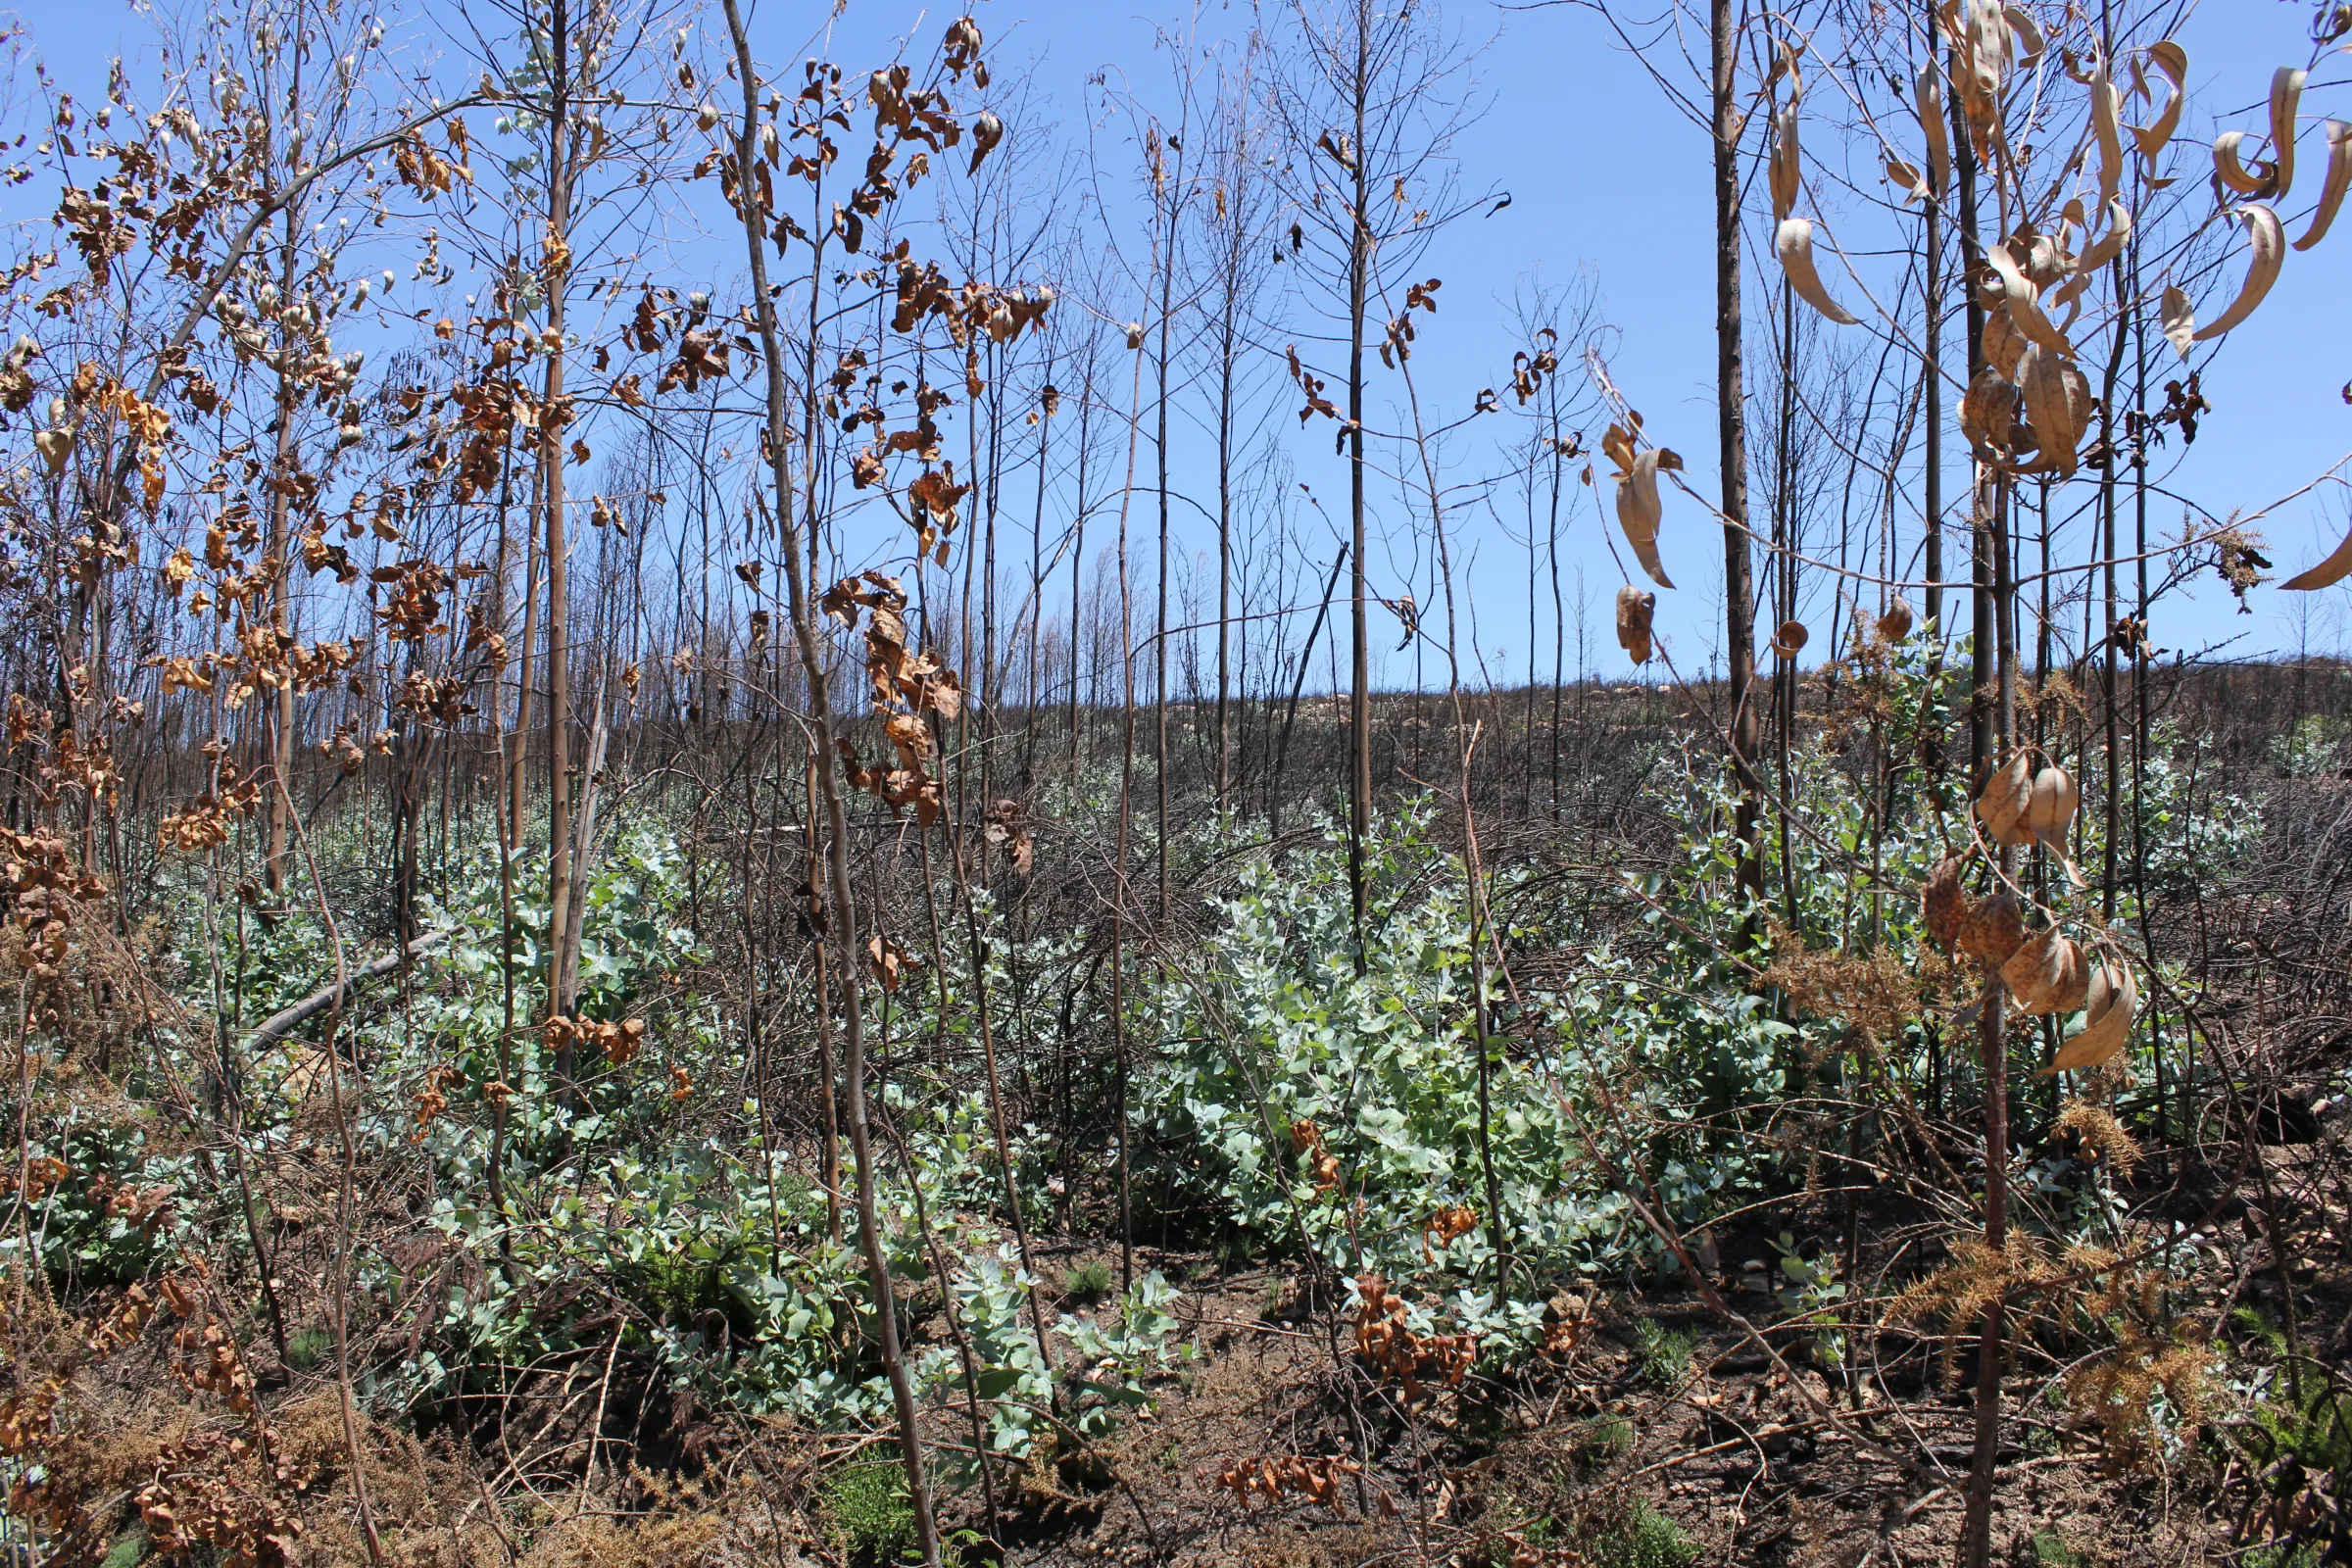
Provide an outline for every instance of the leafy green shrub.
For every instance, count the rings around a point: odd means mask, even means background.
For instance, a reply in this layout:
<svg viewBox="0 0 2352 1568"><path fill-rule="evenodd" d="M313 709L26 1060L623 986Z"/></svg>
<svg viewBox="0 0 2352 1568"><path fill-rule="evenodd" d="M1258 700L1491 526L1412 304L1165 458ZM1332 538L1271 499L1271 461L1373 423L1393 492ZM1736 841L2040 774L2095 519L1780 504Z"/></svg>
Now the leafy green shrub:
<svg viewBox="0 0 2352 1568"><path fill-rule="evenodd" d="M2253 1548L2239 1560L2248 1568L2322 1568L2321 1546L2315 1543L2272 1544Z"/></svg>
<svg viewBox="0 0 2352 1568"><path fill-rule="evenodd" d="M2091 1568L2090 1559L2082 1552L2069 1544L2065 1538L2054 1530L2042 1529L2034 1534L2031 1542L2033 1557L2038 1568Z"/></svg>
<svg viewBox="0 0 2352 1568"><path fill-rule="evenodd" d="M1670 1329L1651 1318L1644 1317L1638 1322L1636 1330L1638 1369L1644 1380L1660 1388L1672 1388L1680 1385L1688 1375L1696 1338L1690 1331Z"/></svg>
<svg viewBox="0 0 2352 1568"><path fill-rule="evenodd" d="M332 1357L334 1344L332 1332L328 1328L314 1325L297 1330L287 1340L285 1361L290 1370L307 1373Z"/></svg>
<svg viewBox="0 0 2352 1568"><path fill-rule="evenodd" d="M1700 1548L1685 1535L1680 1526L1645 1499L1635 1500L1619 1525L1593 1539L1586 1556L1593 1568L1690 1568L1700 1557Z"/></svg>
<svg viewBox="0 0 2352 1568"><path fill-rule="evenodd" d="M1249 1237L1250 1250L1311 1251L1345 1272L1457 1284L1445 1315L1497 1348L1531 1347L1541 1335L1541 1303L1495 1300L1490 1226L1431 1241L1426 1227L1446 1207L1488 1210L1480 1135L1479 1060L1467 904L1458 861L1432 841L1430 809L1422 804L1381 820L1366 856L1374 908L1360 976L1351 955L1345 839L1332 823L1308 848L1242 874L1198 963L1138 1002L1139 1016L1156 1016L1172 1048L1142 1087L1151 1161L1139 1174L1162 1213L1202 1214L1220 1235ZM1491 1144L1506 1240L1516 1256L1543 1275L1608 1252L1621 1231L1622 1200L1612 1193L1569 1187L1561 1173L1586 1162L1552 1097L1545 1065L1491 1039ZM1490 974L1489 1014L1507 1004ZM1320 1178L1302 1151L1330 1157Z"/></svg>
<svg viewBox="0 0 2352 1568"><path fill-rule="evenodd" d="M904 1466L899 1459L855 1462L832 1471L820 1485L820 1508L844 1552L886 1566L902 1555L913 1542L915 1523Z"/></svg>
<svg viewBox="0 0 2352 1568"><path fill-rule="evenodd" d="M1590 1468L1601 1468L1621 1458L1632 1449L1635 1442L1635 1432L1632 1424L1619 1414L1603 1414L1592 1419L1578 1431L1575 1440L1575 1452L1579 1462Z"/></svg>
<svg viewBox="0 0 2352 1568"><path fill-rule="evenodd" d="M1069 1269L1064 1278L1062 1293L1066 1299L1083 1303L1091 1303L1109 1294L1112 1286L1112 1277L1108 1262L1098 1259L1081 1261Z"/></svg>
<svg viewBox="0 0 2352 1568"><path fill-rule="evenodd" d="M2266 748L2267 758L2282 778L2313 778L2334 771L2351 729L2341 720L2328 715L2314 714L2303 717L2290 729L2273 737Z"/></svg>

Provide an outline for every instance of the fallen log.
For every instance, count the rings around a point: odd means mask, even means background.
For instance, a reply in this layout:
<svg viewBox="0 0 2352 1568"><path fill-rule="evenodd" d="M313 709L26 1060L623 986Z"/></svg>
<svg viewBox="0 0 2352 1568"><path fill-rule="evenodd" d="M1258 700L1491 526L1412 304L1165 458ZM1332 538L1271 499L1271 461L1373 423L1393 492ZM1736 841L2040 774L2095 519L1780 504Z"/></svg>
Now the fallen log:
<svg viewBox="0 0 2352 1568"><path fill-rule="evenodd" d="M247 1050L256 1052L283 1041L305 1022L341 1004L365 983L384 977L424 953L432 937L428 935L416 938L404 950L396 949L350 972L344 980L331 982L270 1016L258 1026L248 1041Z"/></svg>

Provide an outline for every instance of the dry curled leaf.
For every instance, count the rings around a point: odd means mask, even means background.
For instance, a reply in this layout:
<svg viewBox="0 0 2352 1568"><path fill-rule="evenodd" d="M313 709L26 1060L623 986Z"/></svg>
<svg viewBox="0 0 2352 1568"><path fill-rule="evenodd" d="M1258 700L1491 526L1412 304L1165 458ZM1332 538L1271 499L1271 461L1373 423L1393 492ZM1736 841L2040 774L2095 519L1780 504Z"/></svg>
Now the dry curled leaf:
<svg viewBox="0 0 2352 1568"><path fill-rule="evenodd" d="M2274 210L2260 203L2247 203L2237 209L2237 215L2247 227L2251 249L2247 274L2237 296L2217 319L2193 332L2193 341L2206 341L2228 332L2245 320L2262 302L2278 278L2283 260L2283 237L2280 223Z"/></svg>
<svg viewBox="0 0 2352 1568"><path fill-rule="evenodd" d="M1948 955L1960 939L1968 911L1967 898L1961 885L1962 858L1946 855L1936 861L1922 888L1922 916L1930 937Z"/></svg>
<svg viewBox="0 0 2352 1568"><path fill-rule="evenodd" d="M2085 278L2112 263L2121 255L2132 232L2133 220L2131 211L2118 199L2110 199L2106 204L2109 220L2107 231L2083 250L2076 265L2076 277Z"/></svg>
<svg viewBox="0 0 2352 1568"><path fill-rule="evenodd" d="M1922 66L1916 74L1914 83L1914 102L1926 141L1934 193L1938 194L1948 188L1951 163L1950 140L1941 88L1940 72L1931 63Z"/></svg>
<svg viewBox="0 0 2352 1568"><path fill-rule="evenodd" d="M2033 796L2033 775L2029 757L2021 750L1988 779L1975 804L1974 812L1992 841L2005 846L2025 846L2034 840L2025 820Z"/></svg>
<svg viewBox="0 0 2352 1568"><path fill-rule="evenodd" d="M2015 895L2005 889L1971 903L1961 922L1959 948L1985 965L1994 968L2004 964L2025 941L2021 906Z"/></svg>
<svg viewBox="0 0 2352 1568"><path fill-rule="evenodd" d="M2001 967L2002 979L2022 1012L2034 1015L2071 1011L2083 1004L2090 978L2088 963L2080 945L2064 935L2053 924L2024 943Z"/></svg>
<svg viewBox="0 0 2352 1568"><path fill-rule="evenodd" d="M2053 764L2041 769L2034 777L2026 816L2026 826L2041 843L2055 848L2061 846L2079 804L2080 792L2077 782L2066 769Z"/></svg>
<svg viewBox="0 0 2352 1568"><path fill-rule="evenodd" d="M2191 346L2197 335L2193 306L2185 291L2176 285L2167 285L2163 292L2160 309L2164 335L2181 359L2187 359Z"/></svg>
<svg viewBox="0 0 2352 1568"><path fill-rule="evenodd" d="M1793 619L1784 620L1776 630L1771 643L1772 651L1783 659L1793 659L1803 648L1809 639L1809 633L1801 621Z"/></svg>
<svg viewBox="0 0 2352 1568"><path fill-rule="evenodd" d="M1797 101L1792 99L1775 115L1774 125L1776 134L1770 152L1768 181L1776 220L1786 220L1793 210L1801 183L1801 156Z"/></svg>
<svg viewBox="0 0 2352 1568"><path fill-rule="evenodd" d="M2069 378L2070 368L2038 341L2029 344L2017 372L2029 418L2041 455L2035 468L2065 475L2074 471L2087 409L2078 410Z"/></svg>
<svg viewBox="0 0 2352 1568"><path fill-rule="evenodd" d="M2328 232L2352 181L2352 122L2329 119L2326 123L2326 140L2328 148L2328 165L2321 195L2305 234L2293 243L2296 250L2306 251L2314 247Z"/></svg>
<svg viewBox="0 0 2352 1568"><path fill-rule="evenodd" d="M2276 171L2275 194L2283 198L2291 187L2294 169L2297 108L2307 74L2302 68L2280 67L2275 72L2270 98L2271 139Z"/></svg>
<svg viewBox="0 0 2352 1568"><path fill-rule="evenodd" d="M2180 122L2185 102L2186 52L2177 43L2167 38L2149 47L2147 57L2170 81L2171 91L2163 108L2149 126L2130 126L2138 152L2151 164L2171 140Z"/></svg>
<svg viewBox="0 0 2352 1568"><path fill-rule="evenodd" d="M2074 357L2073 345L2049 319L2039 304L2039 289L2018 263L2008 244L1997 244L1985 248L1984 257L1998 278L2011 318L2025 336L2070 362Z"/></svg>
<svg viewBox="0 0 2352 1568"><path fill-rule="evenodd" d="M1663 588L1675 586L1663 568L1655 541L1663 514L1656 473L1662 468L1675 471L1681 467L1681 459L1668 449L1652 447L1636 455L1619 479L1615 505L1620 525L1643 569Z"/></svg>
<svg viewBox="0 0 2352 1568"><path fill-rule="evenodd" d="M2216 176L2226 188L2240 195L2269 197L2277 193L2277 173L2275 165L2256 159L2249 168L2239 149L2248 132L2233 129L2218 135L2213 145L2212 156Z"/></svg>
<svg viewBox="0 0 2352 1568"><path fill-rule="evenodd" d="M2029 341L2015 324L2003 300L1985 313L1982 341L1983 352L1987 364L2006 377L2015 379Z"/></svg>
<svg viewBox="0 0 2352 1568"><path fill-rule="evenodd" d="M1616 599L1616 630L1619 643L1637 665L1645 664L1653 657L1652 622L1656 601L1656 595L1628 584L1621 586Z"/></svg>
<svg viewBox="0 0 2352 1568"><path fill-rule="evenodd" d="M2112 80L2107 61L2102 57L2093 64L2088 84L2091 107L2091 128L2099 162L2099 205L2103 207L2115 198L2121 186L2123 158L2119 122L2120 94Z"/></svg>
<svg viewBox="0 0 2352 1568"><path fill-rule="evenodd" d="M2136 984L2129 965L2116 960L2102 963L2089 978L2082 1004L2085 1009L2085 1027L2062 1045L2044 1077L2059 1071L2094 1068L2115 1057L2127 1042L2137 1003Z"/></svg>
<svg viewBox="0 0 2352 1568"><path fill-rule="evenodd" d="M1988 364L1977 372L1963 397L1959 421L1964 436L1980 451L2004 452L2009 449L2017 423L2020 397L2017 387L1995 367Z"/></svg>
<svg viewBox="0 0 2352 1568"><path fill-rule="evenodd" d="M1899 598L1891 601L1876 619L1876 631L1881 640L1887 643L1900 643L1910 635L1914 625L1914 615L1907 602Z"/></svg>
<svg viewBox="0 0 2352 1568"><path fill-rule="evenodd" d="M1842 325L1858 324L1858 320L1830 295L1817 270L1813 251L1814 225L1810 220L1788 217L1780 222L1776 235L1776 253L1795 293L1823 317L1835 323Z"/></svg>
<svg viewBox="0 0 2352 1568"><path fill-rule="evenodd" d="M1480 1221L1477 1213L1466 1206L1457 1204L1442 1208L1423 1225L1423 1238L1425 1256L1432 1256L1457 1239L1474 1231Z"/></svg>
<svg viewBox="0 0 2352 1568"><path fill-rule="evenodd" d="M2324 561L2282 584L2286 590L2307 591L2330 586L2352 572L2352 533L2348 533L2344 541Z"/></svg>

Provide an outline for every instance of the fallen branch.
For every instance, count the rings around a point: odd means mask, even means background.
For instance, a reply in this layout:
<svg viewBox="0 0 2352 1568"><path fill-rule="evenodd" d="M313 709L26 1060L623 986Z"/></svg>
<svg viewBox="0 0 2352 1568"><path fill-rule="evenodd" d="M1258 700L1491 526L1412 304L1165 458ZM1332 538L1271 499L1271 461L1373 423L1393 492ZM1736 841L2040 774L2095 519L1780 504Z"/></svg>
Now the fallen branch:
<svg viewBox="0 0 2352 1568"><path fill-rule="evenodd" d="M268 1018L255 1031L248 1042L248 1050L260 1050L282 1041L308 1020L339 1006L366 982L379 979L400 969L406 961L421 956L434 937L430 934L415 939L405 950L397 949L346 974Z"/></svg>

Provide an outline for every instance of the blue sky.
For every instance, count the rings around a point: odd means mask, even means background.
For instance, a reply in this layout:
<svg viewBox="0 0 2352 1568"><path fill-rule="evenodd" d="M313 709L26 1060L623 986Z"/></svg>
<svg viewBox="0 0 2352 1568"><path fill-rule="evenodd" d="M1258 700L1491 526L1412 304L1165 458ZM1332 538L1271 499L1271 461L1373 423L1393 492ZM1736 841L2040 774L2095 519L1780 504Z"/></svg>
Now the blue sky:
<svg viewBox="0 0 2352 1568"><path fill-rule="evenodd" d="M1598 286L1613 373L1656 439L1689 459L1694 488L1713 492L1713 345L1707 144L1592 12L1572 6L1510 12L1456 0L1448 19L1474 53L1469 72L1485 114L1460 144L1462 184L1510 191L1507 211L1459 222L1438 240L1427 270L1446 279L1445 308L1423 336L1415 365L1424 400L1442 411L1466 410L1478 387L1501 384L1514 346L1508 302L1533 278L1557 283L1586 271ZM2230 337L2204 382L2213 410L2174 484L2215 514L2269 505L2352 451L2352 413L2339 391L2352 376L2352 229L2342 228L2315 252L2294 255L2265 309ZM1083 124L1087 78L1108 68L1150 104L1169 77L1154 32L1187 21L1114 0L977 0L1000 79L1024 61L1073 144ZM2217 113L2247 125L2276 65L2304 60L2306 5L2276 0L2207 0L2178 33L2192 58L2185 138L2210 138ZM2166 649L2228 644L2234 655L2339 645L2343 587L2309 598L2260 588L2246 616L2211 577L2159 612L2154 636ZM1720 533L1690 502L1670 492L1661 549L1679 590L1660 593L1658 627L1686 672L1705 665L1719 612ZM1459 521L1475 618L1465 625L1494 675L1524 671L1528 656L1527 555L1479 514ZM148 19L105 3L32 6L17 13L58 83L91 97L113 52L151 53ZM1608 627L1608 602L1620 580L1587 491L1567 531L1569 570L1584 564L1597 672L1626 671ZM2348 522L2341 490L2294 502L2259 524L2282 577L2329 549ZM904 29L933 37L951 13L889 0L853 0L833 24L835 57L855 67ZM805 54L822 14L767 0L753 13L759 49L773 67L785 68ZM1321 424L1290 439L1298 476L1327 498L1345 495L1346 474ZM2352 115L2341 61L2315 75L2304 114ZM1409 559L1403 509L1388 504L1380 518L1396 544L1373 564L1393 594ZM1203 10L1193 23L1203 38L1244 33L1254 14L1230 3ZM1200 482L1206 442L1174 455L1179 484ZM1464 471L1494 465L1479 431L1456 448ZM2176 532L2180 507L2154 508L2152 532ZM1200 525L1179 524L1196 551L1208 543ZM1828 602L1815 598L1804 612L1818 624ZM1125 133L1104 124L1099 144ZM1547 665L1550 630L1538 631Z"/></svg>

